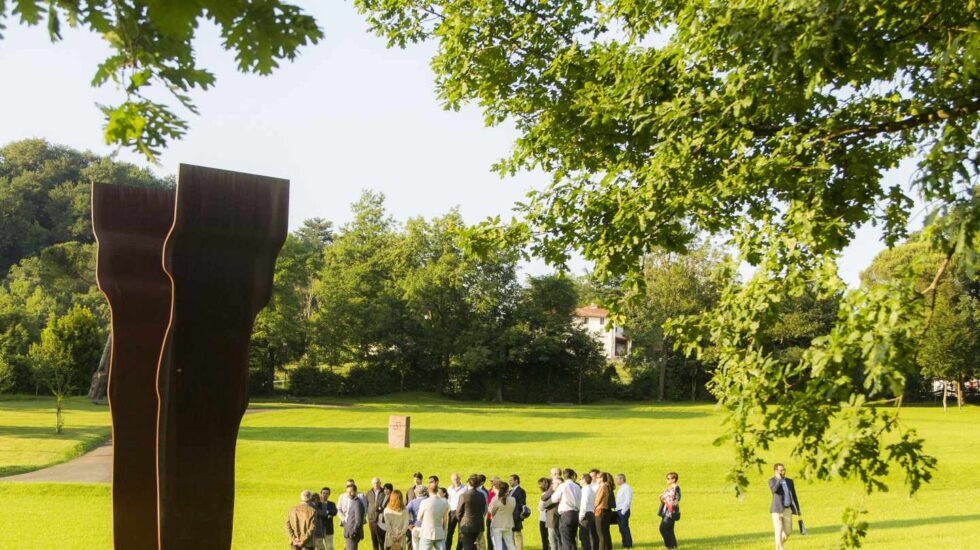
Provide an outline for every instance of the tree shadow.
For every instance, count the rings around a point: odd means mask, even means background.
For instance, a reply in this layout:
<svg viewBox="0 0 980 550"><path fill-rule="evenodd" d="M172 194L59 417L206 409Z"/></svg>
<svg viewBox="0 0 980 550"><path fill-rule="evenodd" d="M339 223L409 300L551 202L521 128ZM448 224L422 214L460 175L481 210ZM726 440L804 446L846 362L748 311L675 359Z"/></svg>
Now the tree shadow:
<svg viewBox="0 0 980 550"><path fill-rule="evenodd" d="M476 414L490 416L530 417L552 419L575 419L592 420L629 419L652 420L687 419L707 417L711 415L710 411L703 410L704 402L685 403L655 404L644 403L611 405L605 404L593 405L555 404L551 405L506 403L501 404L456 402L424 403L410 404L391 402L392 409L402 413L435 413ZM383 405L388 403L382 402L364 402L365 408L361 411L376 413L377 409L369 405Z"/></svg>
<svg viewBox="0 0 980 550"><path fill-rule="evenodd" d="M238 440L325 443L369 443L386 444L388 432L387 427L375 428L301 427L275 426L241 426L239 433ZM576 437L585 438L588 434L578 434L556 433L543 431L497 430L485 430L475 431L427 428L411 428L411 442L416 444L429 443L455 443L478 440L482 443L532 443L565 440Z"/></svg>
<svg viewBox="0 0 980 550"><path fill-rule="evenodd" d="M920 526L980 521L980 514L967 514L961 515L926 517L920 518L895 519L878 521L869 521L869 532L885 529L901 529ZM758 532L710 537L690 538L681 538L682 542L691 547L700 547L706 545L723 545L757 543L768 541L773 538L773 531L761 531ZM824 526L807 527L808 534L827 534L840 532L840 525L822 525Z"/></svg>
<svg viewBox="0 0 980 550"><path fill-rule="evenodd" d="M82 439L85 440L96 438L104 439L112 433L110 427L76 427L66 426L61 434L57 434L52 426L0 426L0 437L15 437L21 439L66 440Z"/></svg>

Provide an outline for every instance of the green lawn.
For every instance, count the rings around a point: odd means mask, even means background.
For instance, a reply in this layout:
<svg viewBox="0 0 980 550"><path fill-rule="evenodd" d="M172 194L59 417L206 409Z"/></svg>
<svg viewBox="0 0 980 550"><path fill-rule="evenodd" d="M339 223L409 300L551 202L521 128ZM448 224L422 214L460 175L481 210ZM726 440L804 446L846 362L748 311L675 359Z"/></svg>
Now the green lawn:
<svg viewBox="0 0 980 550"><path fill-rule="evenodd" d="M106 406L96 406L83 399L72 399L65 417L66 425L62 435L55 434L54 398L24 398L0 401L0 476L8 476L33 470L49 465L60 463L84 453L105 441L111 434L110 421Z"/></svg>
<svg viewBox="0 0 980 550"><path fill-rule="evenodd" d="M683 518L676 529L683 549L767 549L772 547L765 472L754 477L748 496L738 501L725 486L724 478L732 450L710 444L719 433L721 416L709 405L610 404L584 407L506 406L455 403L422 396L401 396L400 400L364 402L352 407L318 408L291 407L245 417L239 439L234 549L285 548L283 525L285 514L303 488L340 487L349 476L364 484L375 474L403 489L415 469L445 478L453 471L498 474L520 473L531 496L538 495L533 481L556 463L582 470L594 467L627 473L636 492L633 525L639 549L660 547L654 511L665 471L678 470L683 491ZM828 549L837 543L841 509L848 504L865 503L872 526L865 549L917 548L967 549L980 547L980 407L961 410L907 407L903 417L927 438L929 450L939 458L940 468L934 481L910 499L902 489L899 475L891 479L892 492L864 497L855 485L797 482L810 536L792 538L788 548ZM108 486L75 484L28 485L0 482L0 549L47 547L87 549L110 547L110 492ZM81 440L78 432L61 439L42 433L38 426L52 426L47 402L0 401L0 468L52 460L51 448L67 449ZM387 416L393 412L412 415L412 449L388 450L386 442ZM109 415L75 401L67 423L71 429L104 430ZM57 514L57 529L44 529L45 518ZM775 451L770 458L786 461L792 477L794 462ZM535 529L525 538L531 547L540 546Z"/></svg>

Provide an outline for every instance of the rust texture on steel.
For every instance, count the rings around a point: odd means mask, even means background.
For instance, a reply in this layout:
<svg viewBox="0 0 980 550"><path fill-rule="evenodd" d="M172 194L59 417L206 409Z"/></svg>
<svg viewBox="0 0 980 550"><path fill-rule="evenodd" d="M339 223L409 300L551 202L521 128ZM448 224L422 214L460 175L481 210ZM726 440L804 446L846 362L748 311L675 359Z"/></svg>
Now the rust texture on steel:
<svg viewBox="0 0 980 550"><path fill-rule="evenodd" d="M157 398L155 386L157 367L164 335L170 318L171 288L161 262L163 244L174 218L174 191L99 184L92 187L92 214L93 230L98 244L96 279L110 306L112 337L108 373L108 396L112 420L113 442L113 537L115 549L126 549L156 547L155 541L147 546L157 529L156 442Z"/></svg>
<svg viewBox="0 0 980 550"><path fill-rule="evenodd" d="M288 180L186 165L180 165L174 222L164 246L164 267L171 280L173 302L170 322L157 373L160 402L157 430L157 466L159 501L159 543L161 550L230 549L234 503L235 446L241 418L247 406L248 346L255 315L270 299L275 259L287 235Z"/></svg>

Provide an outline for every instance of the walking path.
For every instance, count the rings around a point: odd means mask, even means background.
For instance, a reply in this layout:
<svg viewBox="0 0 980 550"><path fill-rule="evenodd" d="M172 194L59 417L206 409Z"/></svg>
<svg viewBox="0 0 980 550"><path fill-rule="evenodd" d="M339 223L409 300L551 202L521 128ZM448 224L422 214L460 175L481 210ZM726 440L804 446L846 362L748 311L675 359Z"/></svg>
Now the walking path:
<svg viewBox="0 0 980 550"><path fill-rule="evenodd" d="M70 461L27 473L6 477L0 477L0 482L72 483L110 483L112 478L112 443L111 439L100 446L89 452ZM264 408L248 409L245 414L252 414L286 409L283 408L266 407Z"/></svg>

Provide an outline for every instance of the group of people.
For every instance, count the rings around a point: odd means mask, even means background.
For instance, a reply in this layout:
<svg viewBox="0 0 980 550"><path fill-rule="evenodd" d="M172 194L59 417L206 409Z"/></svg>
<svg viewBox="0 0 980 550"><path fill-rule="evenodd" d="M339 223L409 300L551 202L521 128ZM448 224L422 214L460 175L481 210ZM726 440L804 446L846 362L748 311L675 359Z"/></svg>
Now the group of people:
<svg viewBox="0 0 980 550"><path fill-rule="evenodd" d="M612 550L611 526L617 524L623 549L633 548L630 520L633 492L624 474L614 475L594 469L580 476L571 468L556 468L536 482L541 496L530 501L518 475L513 473L507 480L473 473L464 483L458 474L452 474L449 486L440 486L438 476L423 477L421 473L414 473L412 485L403 492L375 477L369 489L361 494L353 480L348 480L344 491L335 503L330 500L331 490L326 486L318 493L302 490L300 504L290 509L286 523L286 532L293 550L333 550L334 518L338 518L347 550L357 550L359 543L369 534L373 550L524 550L524 528L536 509L542 550ZM781 550L792 530L792 514L801 515L794 483L787 477L783 464L775 464L775 476L768 482L773 496L771 507L777 550ZM681 491L676 471L666 474L666 487L659 497L659 529L666 549L676 549L678 544L674 529L680 518Z"/></svg>
<svg viewBox="0 0 980 550"><path fill-rule="evenodd" d="M334 519L338 519L347 550L357 550L358 544L369 535L373 550L524 550L524 526L536 511L543 550L577 550L579 540L582 550L612 550L611 525L618 524L623 548L633 548L629 522L633 492L623 473L615 476L595 470L579 477L572 469L552 468L551 476L538 479L539 497L530 500L516 473L505 480L474 473L464 482L458 474L451 474L449 486L441 486L438 476L413 475L413 485L402 492L374 477L368 490L360 493L353 479L349 481L336 503L330 500L331 490L325 486L319 493L302 491L300 504L290 510L285 524L290 545L295 549L333 550Z"/></svg>

